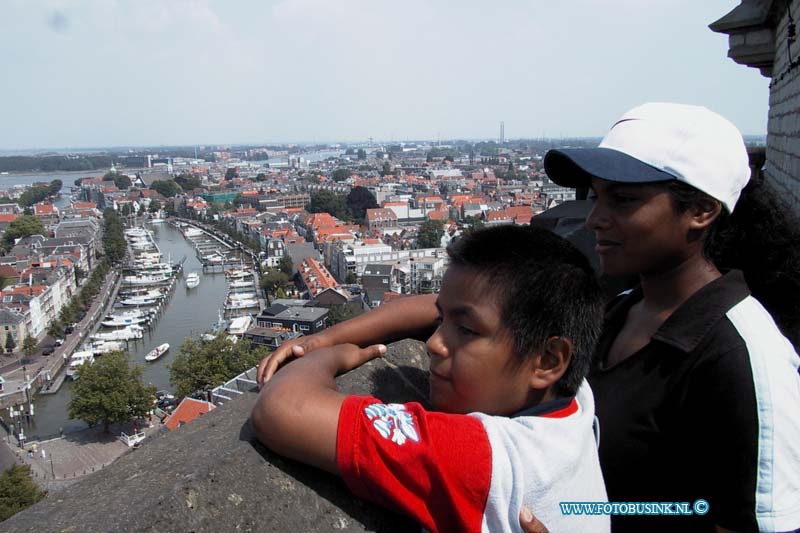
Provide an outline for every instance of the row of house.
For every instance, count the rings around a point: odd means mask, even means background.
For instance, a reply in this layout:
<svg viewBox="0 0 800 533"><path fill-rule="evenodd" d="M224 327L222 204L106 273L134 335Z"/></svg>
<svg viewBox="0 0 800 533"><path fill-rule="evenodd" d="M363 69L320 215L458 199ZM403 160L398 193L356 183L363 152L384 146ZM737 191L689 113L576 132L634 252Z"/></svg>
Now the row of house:
<svg viewBox="0 0 800 533"><path fill-rule="evenodd" d="M97 255L102 246L102 224L99 211L94 204L87 202L76 202L60 211L49 202L33 205L33 213L43 221L46 235L31 235L18 240L5 256L0 257L0 276L3 282L0 292L0 346L4 352L19 350L27 336L38 342L44 337L51 323L57 319L63 307L69 304L78 290L78 276L85 277L94 267ZM2 230L22 212L16 204L0 206L0 216L4 217Z"/></svg>

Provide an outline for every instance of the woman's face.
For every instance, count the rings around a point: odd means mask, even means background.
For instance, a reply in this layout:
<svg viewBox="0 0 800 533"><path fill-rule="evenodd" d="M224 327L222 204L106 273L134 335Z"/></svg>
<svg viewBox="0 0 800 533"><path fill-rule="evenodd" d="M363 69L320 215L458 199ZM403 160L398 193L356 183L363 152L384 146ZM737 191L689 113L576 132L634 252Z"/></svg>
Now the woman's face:
<svg viewBox="0 0 800 533"><path fill-rule="evenodd" d="M587 228L593 231L597 242L595 248L605 273L612 275L646 275L662 273L678 266L698 251L697 247L690 242L689 235L691 217L688 212L679 212L670 194L662 184L626 184L593 178L591 183L595 204L586 221Z"/></svg>

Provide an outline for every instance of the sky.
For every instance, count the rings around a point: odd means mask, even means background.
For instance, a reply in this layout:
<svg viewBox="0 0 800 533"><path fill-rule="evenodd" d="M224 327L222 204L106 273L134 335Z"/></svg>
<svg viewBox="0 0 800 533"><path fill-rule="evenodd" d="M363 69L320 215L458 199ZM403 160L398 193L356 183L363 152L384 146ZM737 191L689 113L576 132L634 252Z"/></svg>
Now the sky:
<svg viewBox="0 0 800 533"><path fill-rule="evenodd" d="M744 134L763 135L766 131L769 80L756 71L727 59L728 37L708 30L708 25L739 5L739 0L106 0L3 0L0 9L0 150L126 146L246 144L306 142L350 142L497 138L503 120L506 138L600 137L625 110L647 101L669 101L705 105L730 119Z"/></svg>

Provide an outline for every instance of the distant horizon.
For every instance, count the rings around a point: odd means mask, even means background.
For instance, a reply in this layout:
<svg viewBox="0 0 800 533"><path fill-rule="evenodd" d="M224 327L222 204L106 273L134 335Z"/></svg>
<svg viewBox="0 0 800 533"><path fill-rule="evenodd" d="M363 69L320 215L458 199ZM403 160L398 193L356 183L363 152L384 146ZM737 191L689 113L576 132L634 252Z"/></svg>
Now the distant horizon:
<svg viewBox="0 0 800 533"><path fill-rule="evenodd" d="M440 144L449 144L459 142L475 143L480 142L495 142L499 144L499 138L472 138L456 137L449 139L436 139L380 140L374 139L371 143L367 141L303 141L252 143L208 143L186 144L145 144L139 145L51 147L16 149L0 149L0 157L62 155L80 153L116 153L127 150L166 149L192 149L196 148L205 150L218 149L281 147L287 148L294 147L327 147L333 149L335 144L345 148L370 144L375 145L419 144L423 143ZM522 142L526 141L547 142L570 140L589 141L602 139L603 135L594 136L533 137L506 138L504 143ZM766 140L767 134L746 134L742 135L745 141Z"/></svg>

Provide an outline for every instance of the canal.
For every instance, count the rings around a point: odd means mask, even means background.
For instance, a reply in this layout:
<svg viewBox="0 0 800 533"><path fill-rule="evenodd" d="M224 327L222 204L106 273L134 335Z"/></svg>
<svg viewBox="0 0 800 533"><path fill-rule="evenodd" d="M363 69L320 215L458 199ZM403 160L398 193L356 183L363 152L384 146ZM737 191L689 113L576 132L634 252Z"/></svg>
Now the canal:
<svg viewBox="0 0 800 533"><path fill-rule="evenodd" d="M171 258L172 262L179 262L185 257L183 276L178 279L171 297L167 300L159 318L141 340L129 343L128 353L131 363L144 367L143 381L165 391L174 389L169 383L169 371L167 367L178 353L181 343L188 337L195 337L207 331L217 319L225 298L227 287L223 272L204 273L191 244L179 231L170 225L163 223L147 226L153 230L155 241L161 251L165 261ZM35 420L25 432L31 438L42 438L58 434L60 429L67 433L88 427L83 421L68 419L67 409L74 383L67 380L56 395L40 395L35 398ZM170 351L154 362L148 363L143 359L149 351L164 342L170 343ZM201 279L200 285L193 289L187 289L184 282L185 275L192 271L197 272Z"/></svg>

